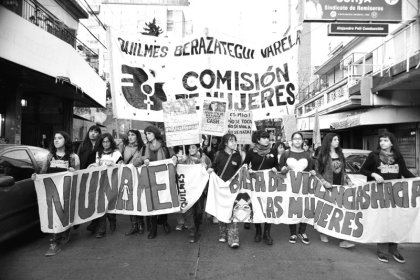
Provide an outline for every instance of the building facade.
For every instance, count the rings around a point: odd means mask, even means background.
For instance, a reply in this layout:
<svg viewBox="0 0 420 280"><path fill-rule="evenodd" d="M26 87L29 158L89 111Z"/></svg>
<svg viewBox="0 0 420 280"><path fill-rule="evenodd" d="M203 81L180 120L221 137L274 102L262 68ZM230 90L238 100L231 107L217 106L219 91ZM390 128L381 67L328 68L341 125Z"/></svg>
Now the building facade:
<svg viewBox="0 0 420 280"><path fill-rule="evenodd" d="M337 132L342 137L342 147L347 148L373 150L377 149L378 135L385 130L393 132L396 136L402 153L409 168L419 175L420 157L420 28L418 10L419 2L415 4L406 2L403 8L403 22L392 26L391 32L386 38L380 37L348 37L339 41L334 38L336 44L329 51L329 56L323 58L318 66L313 68L311 82L302 87L299 92L299 100L296 108L297 126L300 131L307 132L307 137L311 136L314 125L314 112L319 111L319 121L321 130L324 134L331 131ZM325 40L325 49L329 48L332 40ZM314 54L314 40L311 49ZM320 42L319 37L316 44Z"/></svg>
<svg viewBox="0 0 420 280"><path fill-rule="evenodd" d="M0 94L1 98L0 107L1 122L0 131L0 137L10 143L25 144L43 146L52 138L55 131L63 130L72 134L73 120L73 106L83 106L100 107L105 106L105 83L92 67L79 54L77 48L81 43L76 39L79 19L88 17L87 12L74 0L67 1L61 0L2 0L0 4Z"/></svg>

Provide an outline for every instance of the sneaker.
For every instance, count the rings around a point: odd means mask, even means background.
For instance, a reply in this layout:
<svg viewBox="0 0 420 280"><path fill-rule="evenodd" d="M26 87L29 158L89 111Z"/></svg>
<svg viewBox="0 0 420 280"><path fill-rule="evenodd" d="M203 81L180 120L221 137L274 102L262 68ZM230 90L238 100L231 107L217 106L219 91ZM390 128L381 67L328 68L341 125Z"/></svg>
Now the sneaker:
<svg viewBox="0 0 420 280"><path fill-rule="evenodd" d="M310 242L306 234L307 233L301 233L303 234L298 234L298 236L305 245L306 243L306 245L310 244Z"/></svg>
<svg viewBox="0 0 420 280"><path fill-rule="evenodd" d="M355 247L355 244L351 242L344 240L343 240L339 242L339 247L342 248L348 249L349 248Z"/></svg>
<svg viewBox="0 0 420 280"><path fill-rule="evenodd" d="M219 237L219 242L224 243L226 242L226 238L224 237Z"/></svg>
<svg viewBox="0 0 420 280"><path fill-rule="evenodd" d="M181 231L186 227L182 224L178 224L175 228L176 231Z"/></svg>
<svg viewBox="0 0 420 280"><path fill-rule="evenodd" d="M189 237L189 243L195 243L196 239L195 241L195 234L190 234Z"/></svg>
<svg viewBox="0 0 420 280"><path fill-rule="evenodd" d="M218 224L219 220L218 222L218 219L215 217L214 216L212 220L213 224Z"/></svg>
<svg viewBox="0 0 420 280"><path fill-rule="evenodd" d="M393 254L393 256L394 260L398 262L399 263L405 263L405 259L403 257L399 252L397 252Z"/></svg>
<svg viewBox="0 0 420 280"><path fill-rule="evenodd" d="M95 237L97 238L101 238L105 237L106 233L104 232L98 232Z"/></svg>
<svg viewBox="0 0 420 280"><path fill-rule="evenodd" d="M232 248L239 248L239 243L238 242L234 242L229 246Z"/></svg>
<svg viewBox="0 0 420 280"><path fill-rule="evenodd" d="M60 246L55 242L51 242L49 246L49 248L45 254L45 256L53 256L59 253L61 250Z"/></svg>
<svg viewBox="0 0 420 280"><path fill-rule="evenodd" d="M384 254L380 252L377 253L378 259L380 261L386 263L388 263L388 257Z"/></svg>
<svg viewBox="0 0 420 280"><path fill-rule="evenodd" d="M289 242L293 244L295 244L297 240L297 236L295 235L291 235L289 239Z"/></svg>
<svg viewBox="0 0 420 280"><path fill-rule="evenodd" d="M321 242L326 243L330 242L329 241L328 238L329 237L323 234L320 234L320 238Z"/></svg>

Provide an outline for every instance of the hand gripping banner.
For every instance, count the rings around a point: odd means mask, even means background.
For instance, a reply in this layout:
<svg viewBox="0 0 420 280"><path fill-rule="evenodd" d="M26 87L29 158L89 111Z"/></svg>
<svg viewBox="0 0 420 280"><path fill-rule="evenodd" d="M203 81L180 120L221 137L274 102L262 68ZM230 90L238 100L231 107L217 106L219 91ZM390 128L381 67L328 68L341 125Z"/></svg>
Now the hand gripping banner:
<svg viewBox="0 0 420 280"><path fill-rule="evenodd" d="M42 232L55 233L61 232L74 225L84 223L99 217L107 213L144 216L149 215L155 215L186 211L197 201L204 189L208 180L208 175L203 166L199 164L185 166L179 165L177 173L171 159L149 163L149 167L144 166L137 168L132 165L120 165L112 167L103 166L72 172L64 172L52 174L36 175L35 186L37 194L41 227Z"/></svg>
<svg viewBox="0 0 420 280"><path fill-rule="evenodd" d="M207 201L206 212L217 217L221 221L226 223L235 222L241 222L285 224L308 223L320 232L341 239L364 243L371 242L420 242L420 178L393 180L386 181L382 183L369 182L361 185L351 187L335 186L331 189L325 189L317 178L306 172L295 172L291 171L286 175L268 170L254 172L250 173L244 165L230 180L225 182L215 175L211 173Z"/></svg>

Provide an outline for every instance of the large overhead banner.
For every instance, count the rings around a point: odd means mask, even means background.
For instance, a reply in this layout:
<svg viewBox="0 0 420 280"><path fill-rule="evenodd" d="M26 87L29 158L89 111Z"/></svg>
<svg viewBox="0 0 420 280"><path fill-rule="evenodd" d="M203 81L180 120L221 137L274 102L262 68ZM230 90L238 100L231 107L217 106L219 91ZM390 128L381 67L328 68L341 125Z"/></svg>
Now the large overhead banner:
<svg viewBox="0 0 420 280"><path fill-rule="evenodd" d="M355 21L398 22L402 20L402 0L304 0L304 21Z"/></svg>
<svg viewBox="0 0 420 280"><path fill-rule="evenodd" d="M227 103L226 110L251 111L255 120L278 117L293 112L298 90L297 81L297 46L300 42L300 30L291 32L284 37L257 41L241 42L236 39L197 35L176 40L151 36L126 34L110 30L108 34L111 57L111 84L114 115L118 118L157 121L163 121L162 102L183 98L196 98L196 106L201 107L204 97Z"/></svg>

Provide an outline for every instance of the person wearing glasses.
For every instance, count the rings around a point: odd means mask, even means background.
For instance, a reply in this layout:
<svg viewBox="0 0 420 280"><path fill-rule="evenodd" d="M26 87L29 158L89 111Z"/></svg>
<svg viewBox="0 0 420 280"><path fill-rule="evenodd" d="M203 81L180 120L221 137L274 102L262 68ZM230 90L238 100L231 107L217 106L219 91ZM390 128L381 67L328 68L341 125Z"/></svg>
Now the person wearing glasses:
<svg viewBox="0 0 420 280"><path fill-rule="evenodd" d="M299 132L294 132L291 137L292 141L292 144L289 151L284 152L280 158L279 166L281 173L286 174L289 170L310 172L311 176L315 176L316 174L311 154L303 149L303 135ZM310 244L309 238L306 234L306 223L300 223L298 234L296 224L289 225L290 233L289 243L296 244L298 236L304 244Z"/></svg>

